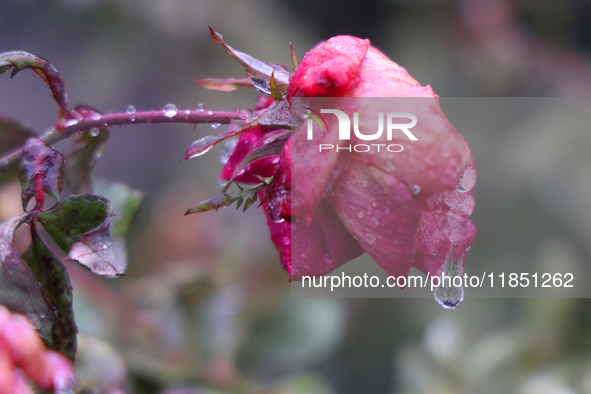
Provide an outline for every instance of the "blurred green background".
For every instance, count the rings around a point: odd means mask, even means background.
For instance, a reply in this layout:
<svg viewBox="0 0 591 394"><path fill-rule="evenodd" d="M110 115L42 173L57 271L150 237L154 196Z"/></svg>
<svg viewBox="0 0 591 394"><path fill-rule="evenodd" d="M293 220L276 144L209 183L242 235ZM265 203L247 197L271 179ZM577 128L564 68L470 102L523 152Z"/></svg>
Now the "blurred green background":
<svg viewBox="0 0 591 394"><path fill-rule="evenodd" d="M127 241L128 275L114 280L99 278L76 266L68 263L75 291L75 307L80 336L78 369L85 394L311 393L591 393L591 305L587 299L466 299L458 309L448 312L429 299L291 299L287 274L281 268L261 212L228 210L184 217L185 209L218 192L219 150L179 165L179 160L193 139L220 132L206 126L158 125L115 128L97 168L97 177L105 182L120 182L147 194ZM249 90L225 93L207 91L193 82L192 78L243 76L243 69L209 36L208 24L221 33L229 44L260 59L290 65L289 41L300 57L320 40L342 33L367 38L423 84L430 84L441 97L504 96L588 96L591 91L591 3L586 0L457 0L326 1L216 0L2 0L0 7L0 52L21 49L47 58L64 76L71 104L88 104L102 111L123 111L129 105L148 110L173 103L182 109L204 104L206 109L253 108L256 94ZM480 231L467 260L505 261L516 256L549 264L572 260L589 265L591 233L590 137L585 126L557 140L534 123L521 128L461 130L473 148L480 177L475 192L477 207L473 218ZM39 133L53 126L58 111L46 87L33 73L23 72L13 79L0 77L0 114L16 118ZM20 212L19 183L9 182L0 187L0 220L4 220ZM536 155L540 148L553 154Z"/></svg>

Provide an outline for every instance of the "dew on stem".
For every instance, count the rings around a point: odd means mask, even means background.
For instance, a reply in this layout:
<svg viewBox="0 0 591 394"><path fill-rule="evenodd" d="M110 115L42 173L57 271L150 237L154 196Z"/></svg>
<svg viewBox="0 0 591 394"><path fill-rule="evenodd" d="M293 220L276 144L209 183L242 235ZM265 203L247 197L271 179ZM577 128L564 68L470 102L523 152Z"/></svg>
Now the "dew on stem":
<svg viewBox="0 0 591 394"><path fill-rule="evenodd" d="M173 104L172 103L164 106L164 115L169 118L171 118L177 115L179 111L175 104Z"/></svg>

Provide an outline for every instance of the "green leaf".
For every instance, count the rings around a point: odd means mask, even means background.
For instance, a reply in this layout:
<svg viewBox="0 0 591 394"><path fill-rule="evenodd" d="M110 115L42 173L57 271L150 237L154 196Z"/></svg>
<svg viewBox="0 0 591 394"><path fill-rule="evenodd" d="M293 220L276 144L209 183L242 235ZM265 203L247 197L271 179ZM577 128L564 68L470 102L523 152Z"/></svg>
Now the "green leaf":
<svg viewBox="0 0 591 394"><path fill-rule="evenodd" d="M19 226L31 218L31 214L23 214L7 221L0 225L0 302L11 310L23 314L30 320L41 337L51 340L51 332L55 319L55 315L44 296L41 286L37 280L34 273L27 265L17 250L14 244L14 233Z"/></svg>
<svg viewBox="0 0 591 394"><path fill-rule="evenodd" d="M274 71L271 75L270 80L270 86L271 96L277 101L281 101L283 98L276 81L274 75Z"/></svg>
<svg viewBox="0 0 591 394"><path fill-rule="evenodd" d="M40 283L45 296L56 315L51 332L51 343L53 349L62 353L71 360L74 361L77 347L76 334L78 332L74 318L72 288L68 274L65 268L59 260L43 243L39 238L37 234L33 233L31 245L23 255L25 261L35 274L37 279Z"/></svg>
<svg viewBox="0 0 591 394"><path fill-rule="evenodd" d="M90 194L74 195L57 204L51 209L38 214L39 221L48 233L62 250L67 253L74 244L83 238L85 234L101 225L112 213L109 201L105 197Z"/></svg>
<svg viewBox="0 0 591 394"><path fill-rule="evenodd" d="M21 184L22 190L22 201L23 209L25 210L30 200L34 197L37 202L38 208L42 208L43 201L46 193L50 195L58 201L60 198L60 194L64 186L65 180L64 167L65 163L65 159L63 155L40 140L33 138L29 139L22 152Z"/></svg>

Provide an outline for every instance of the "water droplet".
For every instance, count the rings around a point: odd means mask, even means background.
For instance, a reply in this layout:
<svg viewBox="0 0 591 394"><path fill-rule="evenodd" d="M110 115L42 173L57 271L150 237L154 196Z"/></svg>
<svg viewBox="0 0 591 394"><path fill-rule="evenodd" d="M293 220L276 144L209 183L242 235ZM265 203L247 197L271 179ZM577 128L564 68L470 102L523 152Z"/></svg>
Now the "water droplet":
<svg viewBox="0 0 591 394"><path fill-rule="evenodd" d="M241 111L239 115L239 118L244 120L248 118L249 114L249 112L247 111Z"/></svg>
<svg viewBox="0 0 591 394"><path fill-rule="evenodd" d="M69 119L64 122L64 126L67 127L71 127L77 125L79 122L79 120L72 118L73 119Z"/></svg>
<svg viewBox="0 0 591 394"><path fill-rule="evenodd" d="M168 104L164 106L164 115L169 118L171 118L178 114L179 111L175 104Z"/></svg>
<svg viewBox="0 0 591 394"><path fill-rule="evenodd" d="M129 105L126 110L126 112L132 114L136 112L136 108L132 105Z"/></svg>
<svg viewBox="0 0 591 394"><path fill-rule="evenodd" d="M213 115L213 111L208 111L207 114L209 115Z"/></svg>
<svg viewBox="0 0 591 394"><path fill-rule="evenodd" d="M90 128L89 135L92 137L96 137L100 134L100 130L97 128L92 128L91 130Z"/></svg>
<svg viewBox="0 0 591 394"><path fill-rule="evenodd" d="M420 186L419 186L415 184L410 184L409 187L412 192L414 195L418 195L419 194L421 190Z"/></svg>
<svg viewBox="0 0 591 394"><path fill-rule="evenodd" d="M197 111L202 112L204 111L204 104L202 103L198 103L197 106Z"/></svg>
<svg viewBox="0 0 591 394"><path fill-rule="evenodd" d="M453 252L450 258L446 263L446 267L444 271L443 279L444 279L440 286L435 289L434 296L435 301L445 309L454 309L464 300L464 289L461 285L457 287L453 283L455 277L461 277L463 270L463 265L461 260L453 262ZM456 284L460 281L456 280Z"/></svg>
<svg viewBox="0 0 591 394"><path fill-rule="evenodd" d="M360 211L357 213L358 218L362 219L364 217L364 213Z"/></svg>
<svg viewBox="0 0 591 394"><path fill-rule="evenodd" d="M460 192L468 192L472 190L476 182L476 171L472 163L466 169L462 175L456 189Z"/></svg>
<svg viewBox="0 0 591 394"><path fill-rule="evenodd" d="M378 218L374 216L374 217L371 218L370 223L375 226L378 227L380 223Z"/></svg>
<svg viewBox="0 0 591 394"><path fill-rule="evenodd" d="M376 236L372 234L368 233L367 235L366 233L366 240L369 244L373 244L376 240Z"/></svg>
<svg viewBox="0 0 591 394"><path fill-rule="evenodd" d="M213 144L220 138L213 136L206 136L194 142L191 146L191 151L196 153L191 153L191 158L200 156L206 153L213 148Z"/></svg>
<svg viewBox="0 0 591 394"><path fill-rule="evenodd" d="M254 87L258 90L266 94L271 94L271 90L269 82L261 78L251 75L249 75L250 80Z"/></svg>
<svg viewBox="0 0 591 394"><path fill-rule="evenodd" d="M466 248L466 252L470 251L471 250L471 246L469 246Z"/></svg>
<svg viewBox="0 0 591 394"><path fill-rule="evenodd" d="M213 123L209 125L211 126L210 127L214 129L216 129L221 126L221 123Z"/></svg>
<svg viewBox="0 0 591 394"><path fill-rule="evenodd" d="M220 160L221 164L227 164L236 146L238 141L235 137L231 139L227 140L222 149L220 153Z"/></svg>
<svg viewBox="0 0 591 394"><path fill-rule="evenodd" d="M227 180L223 179L219 179L218 182L219 187L220 187L224 188L223 187L227 186L228 182Z"/></svg>
<svg viewBox="0 0 591 394"><path fill-rule="evenodd" d="M390 210L387 206L384 211L386 215L390 214Z"/></svg>
<svg viewBox="0 0 591 394"><path fill-rule="evenodd" d="M329 257L327 256L325 256L325 263L328 265L333 264L334 261Z"/></svg>
<svg viewBox="0 0 591 394"><path fill-rule="evenodd" d="M45 318L45 314L40 314L40 318L42 319Z"/></svg>

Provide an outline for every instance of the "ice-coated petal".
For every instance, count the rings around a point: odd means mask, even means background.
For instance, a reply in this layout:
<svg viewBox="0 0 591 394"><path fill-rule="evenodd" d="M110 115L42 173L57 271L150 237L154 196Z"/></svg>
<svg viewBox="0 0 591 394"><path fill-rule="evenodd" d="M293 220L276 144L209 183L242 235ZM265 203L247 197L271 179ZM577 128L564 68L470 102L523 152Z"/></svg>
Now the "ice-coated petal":
<svg viewBox="0 0 591 394"><path fill-rule="evenodd" d="M473 243L476 232L476 228L472 221L468 219L474 209L474 200L472 192L463 193L456 190L448 190L435 194L426 199L421 208L421 216L418 227L416 252L414 266L425 273L429 272L433 275L440 275L453 251L454 262L464 264L466 260L466 249Z"/></svg>
<svg viewBox="0 0 591 394"><path fill-rule="evenodd" d="M341 181L337 190L328 200L347 230L358 242L361 246L384 270L389 276L407 275L412 265L416 244L416 231L420 216L420 209L421 203L409 189L407 185L401 182L391 175L382 172L376 168L363 165L358 159L354 159L347 174Z"/></svg>

